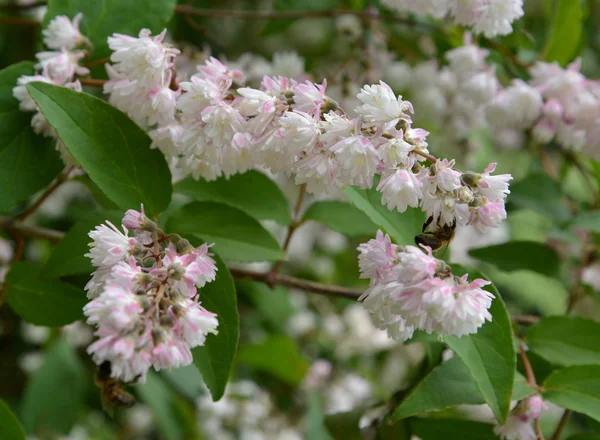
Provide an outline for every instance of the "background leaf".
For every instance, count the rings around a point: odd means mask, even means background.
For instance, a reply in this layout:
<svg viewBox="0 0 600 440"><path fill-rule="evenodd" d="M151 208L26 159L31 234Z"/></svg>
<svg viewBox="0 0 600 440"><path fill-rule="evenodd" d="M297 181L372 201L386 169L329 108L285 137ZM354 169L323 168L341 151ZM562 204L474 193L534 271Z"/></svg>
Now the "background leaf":
<svg viewBox="0 0 600 440"><path fill-rule="evenodd" d="M560 262L558 254L553 249L546 245L537 242L529 241L512 241L508 243L470 250L468 254L482 261L494 264L501 270L505 271L522 270L530 270L550 276L557 276L560 268Z"/></svg>
<svg viewBox="0 0 600 440"><path fill-rule="evenodd" d="M283 225L289 224L291 219L287 200L275 182L264 174L254 170L251 170L242 174L237 174L227 178L223 176L213 181L186 179L174 185L176 191L193 197L197 201L212 201L227 204L240 209L258 220L272 219Z"/></svg>
<svg viewBox="0 0 600 440"><path fill-rule="evenodd" d="M19 101L13 97L12 91L21 75L34 75L33 62L22 62L6 68L0 71L0 187L6 189L0 192L0 212L5 212L47 185L58 175L64 165L54 147L55 141L35 134L31 127L32 112L24 112L19 109Z"/></svg>
<svg viewBox="0 0 600 440"><path fill-rule="evenodd" d="M593 365L591 366L578 366L568 367L554 372L545 380L544 385L543 397L559 406L573 410L587 415L597 421L600 421L600 365Z"/></svg>
<svg viewBox="0 0 600 440"><path fill-rule="evenodd" d="M150 148L151 139L145 132L124 114L104 101L85 93L81 93L62 87L41 83L32 83L27 86L30 93L51 125L55 128L68 150L79 162L90 177L106 195L122 209L138 209L142 203L148 215L157 214L165 209L169 204L172 192L171 177L165 158L161 152Z"/></svg>
<svg viewBox="0 0 600 440"><path fill-rule="evenodd" d="M274 0L272 6L273 10L278 12L297 11L311 11L331 9L335 8L340 2L340 0L304 0L300 2L293 0ZM278 18L269 20L261 32L262 36L274 35L282 32L288 29L297 19L285 19Z"/></svg>
<svg viewBox="0 0 600 440"><path fill-rule="evenodd" d="M141 399L151 408L156 420L160 431L167 440L177 440L183 438L183 430L175 414L174 409L176 397L172 390L166 385L157 373L149 371L146 379L146 383L138 385L135 388Z"/></svg>
<svg viewBox="0 0 600 440"><path fill-rule="evenodd" d="M44 278L41 274L41 269L38 265L28 262L17 262L12 264L6 280L6 301L17 314L26 320L34 324L53 327L63 326L78 320L84 320L82 308L88 301L84 291L70 284L51 278Z"/></svg>
<svg viewBox="0 0 600 440"><path fill-rule="evenodd" d="M581 213L576 216L570 224L571 229L583 229L587 230L591 232L600 233L600 210L595 210L593 211L586 211Z"/></svg>
<svg viewBox="0 0 600 440"><path fill-rule="evenodd" d="M338 201L317 201L310 205L303 217L303 221L312 220L320 222L326 225L333 230L345 235L354 236L365 235L374 236L378 228L365 213L351 204Z"/></svg>
<svg viewBox="0 0 600 440"><path fill-rule="evenodd" d="M282 259L284 255L275 238L261 226L259 222L241 210L227 205L213 202L192 202L171 215L167 223L169 232L181 234L182 236L193 235L209 243L215 242L214 250L225 260L246 261L272 261Z"/></svg>
<svg viewBox="0 0 600 440"><path fill-rule="evenodd" d="M549 38L546 45L543 56L545 61L558 61L563 67L577 55L582 32L582 13L581 2L578 0L556 0L554 3L554 11L552 25L549 31Z"/></svg>
<svg viewBox="0 0 600 440"><path fill-rule="evenodd" d="M528 328L526 335L527 346L538 355L555 365L563 366L600 364L600 323L577 317L558 316L544 318L538 323Z"/></svg>
<svg viewBox="0 0 600 440"><path fill-rule="evenodd" d="M201 304L208 310L217 314L219 324L218 335L208 334L205 346L195 347L192 351L194 359L194 363L199 370L205 383L209 389L214 401L219 400L223 395L231 371L237 348L239 336L239 315L237 307L237 299L232 277L225 265L218 255L214 255L218 270L216 280L205 285L199 292Z"/></svg>
<svg viewBox="0 0 600 440"><path fill-rule="evenodd" d="M563 222L569 219L571 214L567 206L562 203L562 191L559 183L555 181L545 174L539 173L534 173L529 175L524 179L511 185L510 192L510 196L508 199L509 206L515 206L530 209L543 215L551 218L559 222Z"/></svg>
<svg viewBox="0 0 600 440"><path fill-rule="evenodd" d="M412 418L410 421L411 433L423 440L436 440L440 439L449 440L496 440L498 437L493 433L494 425L490 424L464 420L444 419L418 418Z"/></svg>
<svg viewBox="0 0 600 440"><path fill-rule="evenodd" d="M0 400L0 438L7 440L22 440L26 437L23 429L20 423L17 418L4 401Z"/></svg>

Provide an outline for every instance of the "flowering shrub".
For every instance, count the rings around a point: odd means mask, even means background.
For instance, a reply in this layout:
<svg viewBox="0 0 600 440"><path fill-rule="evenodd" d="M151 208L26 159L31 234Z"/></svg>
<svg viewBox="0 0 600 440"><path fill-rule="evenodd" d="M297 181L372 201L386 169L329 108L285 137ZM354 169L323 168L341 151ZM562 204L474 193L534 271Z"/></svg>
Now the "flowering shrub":
<svg viewBox="0 0 600 440"><path fill-rule="evenodd" d="M0 42L41 26L40 38L0 47L0 61L22 59L0 70L0 178L5 187L0 200L0 337L5 381L0 380L0 438L223 438L416 438L424 440L464 436L518 440L598 435L600 383L598 224L600 176L600 87L594 29L600 22L595 2L530 0L338 1L331 3L273 1L272 10L256 8L205 9L176 0L20 1L0 2Z"/></svg>

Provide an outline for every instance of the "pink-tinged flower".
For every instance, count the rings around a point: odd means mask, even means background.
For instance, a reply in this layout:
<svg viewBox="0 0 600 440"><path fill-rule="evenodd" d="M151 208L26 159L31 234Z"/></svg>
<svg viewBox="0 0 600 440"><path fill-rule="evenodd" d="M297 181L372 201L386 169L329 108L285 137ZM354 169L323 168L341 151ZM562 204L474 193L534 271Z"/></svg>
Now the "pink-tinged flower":
<svg viewBox="0 0 600 440"><path fill-rule="evenodd" d="M562 104L556 99L550 99L544 104L543 109L543 113L545 117L550 119L554 121L558 121L562 119L564 112L564 108Z"/></svg>
<svg viewBox="0 0 600 440"><path fill-rule="evenodd" d="M504 425L498 425L494 428L494 432L503 440L534 440L538 438L533 428L533 423L547 407L542 398L537 394L535 394L519 402L510 414Z"/></svg>
<svg viewBox="0 0 600 440"><path fill-rule="evenodd" d="M358 248L359 253L359 267L361 274L360 278L369 278L381 280L385 279L397 260L398 256L397 254L398 246L392 243L388 234L385 234L379 229L375 239L370 240L366 243L361 244Z"/></svg>
<svg viewBox="0 0 600 440"><path fill-rule="evenodd" d="M195 282L196 286L200 288L204 286L208 282L215 281L217 269L215 260L212 257L213 254L209 253L210 246L205 243L195 249L192 254L196 257L195 262L199 270L199 273L196 278Z"/></svg>
<svg viewBox="0 0 600 440"><path fill-rule="evenodd" d="M147 220L144 209L142 204L141 208L141 212L130 209L126 211L124 217L122 221L122 226L129 230L136 231L142 230L146 224Z"/></svg>
<svg viewBox="0 0 600 440"><path fill-rule="evenodd" d="M120 261L124 260L135 245L136 239L127 237L127 231L125 228L125 233L120 232L113 224L107 221L108 226L104 225L97 226L95 231L91 231L88 235L94 240L90 244L91 250L86 256L92 259L92 263L95 267L106 266L111 266Z"/></svg>
<svg viewBox="0 0 600 440"><path fill-rule="evenodd" d="M592 287L595 291L600 291L600 263L593 263L584 269L581 274L581 281L586 284Z"/></svg>
<svg viewBox="0 0 600 440"><path fill-rule="evenodd" d="M537 123L533 129L532 134L535 140L543 144L550 142L555 135L556 135L558 124L554 121L548 118L543 118Z"/></svg>
<svg viewBox="0 0 600 440"><path fill-rule="evenodd" d="M72 21L66 16L62 15L57 16L50 21L46 29L42 31L44 37L43 40L47 47L57 50L71 50L88 39L80 33L79 25L83 17L81 12L74 17Z"/></svg>
<svg viewBox="0 0 600 440"><path fill-rule="evenodd" d="M385 123L395 123L399 120L411 121L410 115L414 112L411 102L403 101L401 96L397 97L389 86L381 80L379 84L371 85L365 85L356 97L364 104L356 108L357 112L364 116L366 122Z"/></svg>
<svg viewBox="0 0 600 440"><path fill-rule="evenodd" d="M400 316L396 316L392 323L388 324L386 328L388 335L388 337L396 341L405 341L409 339L414 335L415 327L407 324L406 320Z"/></svg>
<svg viewBox="0 0 600 440"><path fill-rule="evenodd" d="M327 81L324 79L322 84L316 84L309 81L297 84L293 87L294 95L294 102L293 109L297 111L305 112L311 115L320 114L320 109L329 99L326 94Z"/></svg>
<svg viewBox="0 0 600 440"><path fill-rule="evenodd" d="M114 283L109 282L99 296L84 306L83 310L89 324L101 324L106 327L112 328L116 330L131 330L140 317L144 307L140 304L138 296L130 289Z"/></svg>
<svg viewBox="0 0 600 440"><path fill-rule="evenodd" d="M423 195L422 189L423 185L417 175L406 169L401 168L390 171L388 175L384 174L377 188L382 194L381 202L388 207L389 210L397 209L400 212L404 212L410 206L415 208L419 206L419 202Z"/></svg>
<svg viewBox="0 0 600 440"><path fill-rule="evenodd" d="M504 203L502 202L492 202L488 201L488 202L479 207L473 208L468 224L471 224L484 233L489 227L497 227L507 216Z"/></svg>
<svg viewBox="0 0 600 440"><path fill-rule="evenodd" d="M398 263L393 270L399 282L406 285L410 285L418 283L426 278L432 277L438 268L438 261L433 256L430 248L426 247L427 254L417 247L409 245L405 247L403 252L398 252Z"/></svg>
<svg viewBox="0 0 600 440"><path fill-rule="evenodd" d="M210 57L203 65L198 66L198 69L205 77L214 81L217 81L224 77L239 84L241 84L245 81L244 75L240 70L230 69L214 57Z"/></svg>
<svg viewBox="0 0 600 440"><path fill-rule="evenodd" d="M86 285L84 289L87 291L87 297L90 299L96 298L104 289L105 284L111 277L112 266L100 266L92 275L92 277Z"/></svg>
<svg viewBox="0 0 600 440"><path fill-rule="evenodd" d="M482 177L478 184L479 193L490 200L495 201L504 200L510 192L508 183L513 177L509 174L502 174L493 176L489 174L495 171L496 163L491 163L484 171L481 175Z"/></svg>
<svg viewBox="0 0 600 440"><path fill-rule="evenodd" d="M193 360L189 345L185 342L168 333L165 333L160 341L152 348L151 353L152 364L156 370L164 369L177 368L191 364Z"/></svg>
<svg viewBox="0 0 600 440"><path fill-rule="evenodd" d="M274 96L278 96L292 91L297 84L295 80L285 77L280 76L276 77L264 76L261 83L262 89L270 94Z"/></svg>
<svg viewBox="0 0 600 440"><path fill-rule="evenodd" d="M135 257L131 256L125 261L121 261L112 266L110 274L110 280L115 283L125 288L131 288L135 289L138 285L143 283L145 275L140 266L138 266Z"/></svg>
<svg viewBox="0 0 600 440"><path fill-rule="evenodd" d="M455 162L454 160L449 161L446 159L442 159L436 161L431 167L429 180L436 185L437 188L444 192L449 192L459 188L461 185L460 181L461 173L458 171L453 169Z"/></svg>
<svg viewBox="0 0 600 440"><path fill-rule="evenodd" d="M370 140L362 136L358 135L348 137L335 144L330 150L336 154L336 160L339 166L340 179L342 184L356 185L362 188L370 188L373 184L373 179L379 162L376 151Z"/></svg>
<svg viewBox="0 0 600 440"><path fill-rule="evenodd" d="M218 333L217 329L218 325L217 315L208 311L201 306L197 301L185 299L180 304L184 311L182 315L178 320L173 330L181 332L182 338L192 347L204 344L207 334L211 333L216 334Z"/></svg>
<svg viewBox="0 0 600 440"><path fill-rule="evenodd" d="M43 75L39 75L27 76L25 75L18 78L17 82L17 86L13 88L13 95L19 102L19 109L23 111L33 112L38 110L37 104L35 102L31 97L27 90L26 85L31 82L36 82L51 83L55 82L50 78Z"/></svg>
<svg viewBox="0 0 600 440"><path fill-rule="evenodd" d="M388 140L379 146L377 150L378 156L386 168L395 168L399 165L403 165L411 169L415 159L409 158L409 154L416 146L404 140L402 131L399 131L399 136Z"/></svg>

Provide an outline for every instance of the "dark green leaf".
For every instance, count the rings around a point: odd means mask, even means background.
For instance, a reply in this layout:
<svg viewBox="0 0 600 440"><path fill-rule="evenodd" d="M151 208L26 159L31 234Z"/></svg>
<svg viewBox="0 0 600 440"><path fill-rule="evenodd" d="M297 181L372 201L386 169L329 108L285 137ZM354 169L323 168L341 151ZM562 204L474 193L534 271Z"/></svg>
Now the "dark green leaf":
<svg viewBox="0 0 600 440"><path fill-rule="evenodd" d="M268 373L293 386L299 385L307 371L309 366L307 361L299 351L297 344L292 340L285 336L279 335L273 335L262 343L242 346L239 351L237 359L240 363Z"/></svg>
<svg viewBox="0 0 600 440"><path fill-rule="evenodd" d="M325 424L329 432L333 437L334 439L353 440L364 440L364 438L359 427L359 421L366 409L359 409L353 411L327 415L325 418Z"/></svg>
<svg viewBox="0 0 600 440"><path fill-rule="evenodd" d="M0 187L6 189L0 192L0 212L5 212L47 185L63 169L63 164L54 148L54 140L36 135L31 128L31 119L34 113L19 111L19 101L13 97L12 91L21 75L34 75L33 62L23 62L6 68L0 71Z"/></svg>
<svg viewBox="0 0 600 440"><path fill-rule="evenodd" d="M600 233L600 210L593 211L589 211L583 212L575 217L570 224L571 229L584 229L596 233Z"/></svg>
<svg viewBox="0 0 600 440"><path fill-rule="evenodd" d="M193 400L197 399L201 395L205 392L206 388L201 375L197 368L193 365L187 365L189 366L161 371L162 376L180 393Z"/></svg>
<svg viewBox="0 0 600 440"><path fill-rule="evenodd" d="M553 3L555 4L552 26L549 31L549 38L546 45L543 56L544 60L549 62L554 61L558 61L563 67L577 55L582 32L582 13L581 2L578 0L558 0Z"/></svg>
<svg viewBox="0 0 600 440"><path fill-rule="evenodd" d="M496 440L497 438L493 431L494 425L490 424L464 420L423 418L414 418L410 420L411 433L423 440L436 440L440 439L449 440Z"/></svg>
<svg viewBox="0 0 600 440"><path fill-rule="evenodd" d="M85 185L92 195L96 201L103 209L107 210L111 210L118 209L117 205L106 196L94 182L90 179L88 175L82 175L75 177L75 179Z"/></svg>
<svg viewBox="0 0 600 440"><path fill-rule="evenodd" d="M210 201L224 203L240 209L258 220L272 219L283 225L289 224L291 219L287 200L275 182L265 175L257 171L252 170L245 173L234 175L228 178L222 177L214 181L206 181L202 179L196 181L190 178L184 180L176 184L175 191L191 196L197 201Z"/></svg>
<svg viewBox="0 0 600 440"><path fill-rule="evenodd" d="M223 395L231 371L237 348L239 336L239 315L237 307L237 299L232 277L227 268L219 256L215 255L218 270L216 280L205 285L199 292L201 304L208 310L217 314L219 324L218 335L208 334L205 345L192 350L195 364L199 370L205 383L211 392L213 400L219 400Z"/></svg>
<svg viewBox="0 0 600 440"><path fill-rule="evenodd" d="M567 206L562 203L562 192L559 183L553 180L545 174L534 173L522 180L511 185L511 192L508 198L509 203L521 208L530 209L544 215L561 222L568 220L571 216L570 211Z"/></svg>
<svg viewBox="0 0 600 440"><path fill-rule="evenodd" d="M600 434L597 434L587 433L585 434L577 434L568 438L568 440L600 440Z"/></svg>
<svg viewBox="0 0 600 440"><path fill-rule="evenodd" d="M107 37L115 33L119 33L137 37L141 29L148 28L154 33L161 32L173 15L176 0L144 0L142 9L140 9L140 0L49 0L47 12L44 19L44 26L53 18L58 15L65 15L72 19L79 12L85 14L81 23L81 32L89 38L94 46L93 58L98 59L109 56L111 52L107 44Z"/></svg>
<svg viewBox="0 0 600 440"><path fill-rule="evenodd" d="M490 312L493 318L491 322L487 322L474 334L464 336L460 338L453 336L443 336L444 340L455 353L463 359L487 403L489 404L495 416L500 423L504 423L508 415L515 375L516 359L511 322L504 304L497 289L493 285L489 285L484 288L494 294L495 298L492 302ZM473 271L468 279L487 278L480 273ZM453 269L454 275L461 275L463 271L454 265Z"/></svg>
<svg viewBox="0 0 600 440"><path fill-rule="evenodd" d="M512 241L507 243L483 248L474 249L469 252L470 255L482 261L494 264L501 270L505 271L522 270L529 270L551 276L556 276L560 268L560 260L556 251L548 246L541 243L528 241Z"/></svg>
<svg viewBox="0 0 600 440"><path fill-rule="evenodd" d="M559 406L578 412L585 414L594 419L600 422L600 365L589 365L587 366L574 366L565 368L554 372L548 377L544 383L543 397Z"/></svg>
<svg viewBox="0 0 600 440"><path fill-rule="evenodd" d="M53 327L62 326L84 318L82 308L88 302L84 291L70 284L55 279L42 277L40 267L32 263L26 262L18 262L12 264L6 280L6 299L11 308L24 319L34 324Z"/></svg>
<svg viewBox="0 0 600 440"><path fill-rule="evenodd" d="M323 223L333 230L349 236L366 235L374 236L378 228L365 213L354 206L350 204L338 201L317 201L310 206L304 215L303 220L313 220Z"/></svg>
<svg viewBox="0 0 600 440"><path fill-rule="evenodd" d="M23 429L20 423L17 418L4 401L0 400L0 438L7 440L22 440L26 437Z"/></svg>
<svg viewBox="0 0 600 440"><path fill-rule="evenodd" d="M85 371L72 346L64 340L57 340L46 353L44 364L35 373L28 382L25 392L22 407L22 420L27 433L33 433L39 431L67 434L78 420L82 409L85 387Z"/></svg>
<svg viewBox="0 0 600 440"><path fill-rule="evenodd" d="M268 261L279 260L283 258L283 253L276 240L261 226L259 222L244 212L228 205L212 202L193 202L183 207L177 212L173 213L167 223L169 231L183 236L192 235L200 238L209 243L215 242L214 250L225 260L246 261Z"/></svg>
<svg viewBox="0 0 600 440"><path fill-rule="evenodd" d="M96 269L92 266L90 258L84 256L90 251L89 244L92 240L87 234L97 226L108 221L112 222L115 226L119 227L124 213L109 211L103 213L90 215L87 219L78 222L69 230L61 241L56 246L44 267L44 273L50 276L58 277L67 275L84 274L90 274Z"/></svg>
<svg viewBox="0 0 600 440"><path fill-rule="evenodd" d="M170 172L165 159L161 152L150 148L151 139L142 129L119 110L105 102L86 93L81 93L65 88L42 83L30 83L27 88L44 115L55 129L69 151L81 164L90 177L106 195L122 209L138 209L142 203L147 213L156 215L168 207L171 197L172 189Z"/></svg>
<svg viewBox="0 0 600 440"><path fill-rule="evenodd" d="M260 313L260 316L269 321L274 328L279 330L285 333L288 318L292 316L295 311L286 288L278 286L271 290L266 284L245 280L236 281L236 285L239 286L238 291L241 291L249 297Z"/></svg>
<svg viewBox="0 0 600 440"><path fill-rule="evenodd" d="M526 342L529 348L543 358L555 365L563 366L582 365L600 365L600 323L577 317L558 316L544 318L527 330L526 337Z"/></svg>
<svg viewBox="0 0 600 440"><path fill-rule="evenodd" d="M141 399L151 408L156 420L160 431L165 438L169 440L177 440L183 438L183 432L174 411L175 401L176 396L173 392L163 381L157 373L149 371L146 379L146 383L136 386L136 390L139 394Z"/></svg>
<svg viewBox="0 0 600 440"><path fill-rule="evenodd" d="M373 189L364 190L356 187L348 187L345 191L346 196L351 200L356 207L362 211L379 227L389 234L396 243L402 245L414 244L414 237L421 233L422 226L425 220L425 214L416 209L409 207L407 211L403 213L396 211L389 211L386 206L381 205L381 193Z"/></svg>
<svg viewBox="0 0 600 440"><path fill-rule="evenodd" d="M316 11L336 8L340 1L341 0L304 0L301 2L294 0L274 0L272 7L274 11L282 12L305 11ZM283 19L279 17L269 20L261 32L262 36L274 35L282 32L288 29L297 19Z"/></svg>

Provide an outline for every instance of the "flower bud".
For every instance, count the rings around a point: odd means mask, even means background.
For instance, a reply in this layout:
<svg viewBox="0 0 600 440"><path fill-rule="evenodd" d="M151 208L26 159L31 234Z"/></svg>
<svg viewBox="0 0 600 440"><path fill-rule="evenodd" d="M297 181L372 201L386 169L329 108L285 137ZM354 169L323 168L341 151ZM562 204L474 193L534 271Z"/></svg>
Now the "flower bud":
<svg viewBox="0 0 600 440"><path fill-rule="evenodd" d="M176 244L176 249L179 254L189 254L193 252L195 248L194 248L188 240L181 238Z"/></svg>
<svg viewBox="0 0 600 440"><path fill-rule="evenodd" d="M174 320L172 316L170 315L163 315L160 319L159 321L161 326L167 328L171 328L174 324Z"/></svg>

